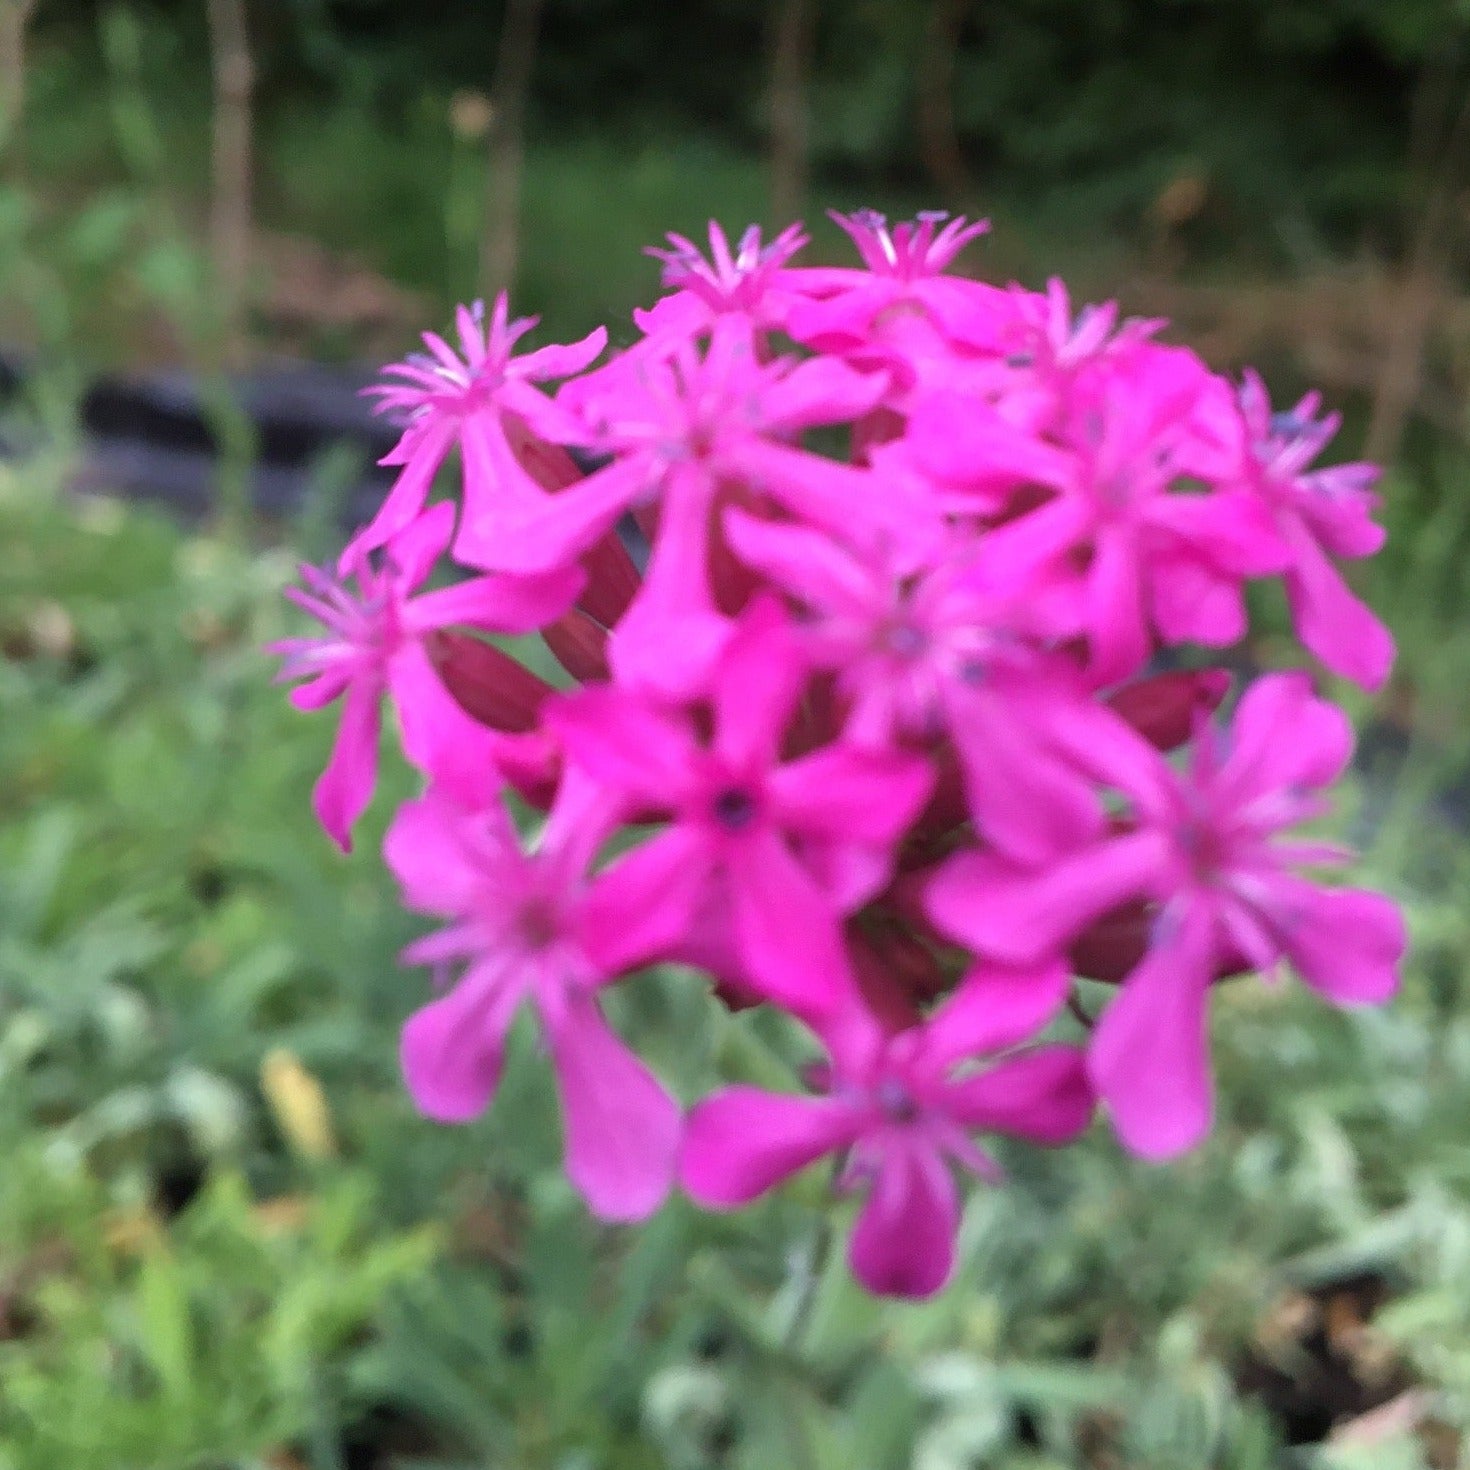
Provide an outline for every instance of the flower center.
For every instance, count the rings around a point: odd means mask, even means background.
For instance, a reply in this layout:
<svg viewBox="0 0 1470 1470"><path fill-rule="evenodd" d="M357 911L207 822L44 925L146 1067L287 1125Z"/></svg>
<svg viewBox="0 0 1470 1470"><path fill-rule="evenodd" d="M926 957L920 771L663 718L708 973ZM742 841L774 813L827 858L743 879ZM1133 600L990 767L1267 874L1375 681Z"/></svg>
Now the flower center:
<svg viewBox="0 0 1470 1470"><path fill-rule="evenodd" d="M896 1078L886 1077L878 1083L875 1093L877 1103L886 1118L895 1123L905 1124L914 1122L919 1115L919 1106L903 1083Z"/></svg>
<svg viewBox="0 0 1470 1470"><path fill-rule="evenodd" d="M712 812L717 823L728 832L739 833L749 828L756 818L758 807L754 796L747 789L732 786L722 789L715 797L712 803Z"/></svg>
<svg viewBox="0 0 1470 1470"><path fill-rule="evenodd" d="M560 922L556 906L551 899L544 896L536 896L527 900L521 909L518 923L521 939L529 950L540 951L550 948L560 937Z"/></svg>
<svg viewBox="0 0 1470 1470"><path fill-rule="evenodd" d="M925 650L928 642L925 632L911 623L905 621L892 624L885 629L882 638L884 649L896 657L905 660L917 659Z"/></svg>

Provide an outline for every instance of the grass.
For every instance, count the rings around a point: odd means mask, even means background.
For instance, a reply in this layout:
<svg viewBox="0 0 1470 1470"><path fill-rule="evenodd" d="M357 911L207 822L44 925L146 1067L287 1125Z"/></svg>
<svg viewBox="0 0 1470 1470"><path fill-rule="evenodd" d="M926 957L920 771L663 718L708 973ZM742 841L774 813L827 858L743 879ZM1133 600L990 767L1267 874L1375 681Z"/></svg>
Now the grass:
<svg viewBox="0 0 1470 1470"><path fill-rule="evenodd" d="M1385 805L1350 793L1347 825L1378 824L1363 876L1406 897L1417 941L1404 998L1383 1014L1335 1014L1296 988L1232 987L1216 1007L1222 1118L1211 1145L1168 1170L1125 1160L1100 1126L1077 1150L1012 1156L1012 1184L971 1198L957 1283L939 1302L911 1309L866 1300L831 1250L820 1179L737 1217L701 1217L677 1200L639 1230L595 1229L560 1175L554 1103L531 1037L519 1033L501 1099L483 1124L445 1131L414 1117L394 1073L395 1027L424 989L393 957L412 930L376 860L374 836L407 779L395 769L358 854L343 860L312 826L305 801L332 723L289 712L259 646L283 630L284 553L182 532L141 512L61 501L46 465L0 481L0 1078L0 1467L355 1468L361 1466L669 1467L1061 1470L1449 1465L1470 1416L1470 1176L1462 1139L1470 1092L1465 840L1446 824L1427 824L1411 783ZM686 975L653 974L622 996L621 1022L686 1099L727 1075L786 1071L791 1043L756 1018L723 1015ZM1326 1444L1332 1426L1391 1401L1402 1423L1353 1443Z"/></svg>

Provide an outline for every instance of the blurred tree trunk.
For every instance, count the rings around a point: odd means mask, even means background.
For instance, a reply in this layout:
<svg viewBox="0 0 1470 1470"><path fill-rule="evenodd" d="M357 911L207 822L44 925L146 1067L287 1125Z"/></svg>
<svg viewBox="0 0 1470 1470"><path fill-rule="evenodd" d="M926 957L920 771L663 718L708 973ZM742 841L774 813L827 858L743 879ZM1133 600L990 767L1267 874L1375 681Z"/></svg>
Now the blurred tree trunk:
<svg viewBox="0 0 1470 1470"><path fill-rule="evenodd" d="M1452 92L1441 88L1434 70L1428 70L1416 101L1415 135L1411 149L1410 171L1422 177L1424 198L1398 291L1397 308L1377 379L1364 446L1365 459L1385 464L1395 456L1424 384L1426 354L1446 288L1455 207L1470 145L1470 91L1463 94L1460 108L1437 140L1434 114L1452 105ZM1422 96L1432 86L1441 93L1428 101Z"/></svg>
<svg viewBox="0 0 1470 1470"><path fill-rule="evenodd" d="M774 0L770 16L770 62L769 119L771 143L771 206L773 227L781 229L801 215L807 190L808 144L807 86L816 0Z"/></svg>
<svg viewBox="0 0 1470 1470"><path fill-rule="evenodd" d="M0 0L0 155L9 165L7 172L18 173L20 140L25 91L26 30L38 0Z"/></svg>
<svg viewBox="0 0 1470 1470"><path fill-rule="evenodd" d="M973 185L958 142L953 103L955 63L962 24L970 7L970 0L933 0L926 26L918 70L917 132L922 162L948 206L962 209L973 196Z"/></svg>
<svg viewBox="0 0 1470 1470"><path fill-rule="evenodd" d="M489 137L489 180L487 192L486 228L482 243L480 274L482 290L487 299L512 288L518 261L521 183L524 158L524 117L536 52L544 0L507 0L490 95L492 113Z"/></svg>
<svg viewBox="0 0 1470 1470"><path fill-rule="evenodd" d="M210 252L220 297L225 357L234 362L243 354L246 296L251 259L253 143L252 105L254 72L246 21L245 0L207 0L213 82L212 193L210 215Z"/></svg>

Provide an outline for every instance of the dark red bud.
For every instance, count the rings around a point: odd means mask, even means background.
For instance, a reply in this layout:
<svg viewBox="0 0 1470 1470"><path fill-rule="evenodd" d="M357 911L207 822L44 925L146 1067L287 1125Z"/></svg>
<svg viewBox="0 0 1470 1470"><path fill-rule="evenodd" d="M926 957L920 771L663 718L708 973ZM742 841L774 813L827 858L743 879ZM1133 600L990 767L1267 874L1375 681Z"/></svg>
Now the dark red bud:
<svg viewBox="0 0 1470 1470"><path fill-rule="evenodd" d="M519 416L507 413L502 419L508 445L522 467L536 482L549 491L559 490L585 477L565 447L545 441L536 436Z"/></svg>
<svg viewBox="0 0 1470 1470"><path fill-rule="evenodd" d="M897 977L869 945L867 936L850 936L848 947L855 979L865 1002L876 1020L889 1034L895 1034L917 1024L920 1018L916 1007Z"/></svg>
<svg viewBox="0 0 1470 1470"><path fill-rule="evenodd" d="M493 643L469 634L435 631L425 639L426 652L453 698L472 718L494 730L516 733L532 730L538 724L541 705L553 688Z"/></svg>
<svg viewBox="0 0 1470 1470"><path fill-rule="evenodd" d="M496 764L502 777L530 807L542 811L549 809L555 797L561 771L561 754L558 744L544 732L538 730L526 734L507 736L497 753Z"/></svg>
<svg viewBox="0 0 1470 1470"><path fill-rule="evenodd" d="M1158 906L1142 900L1134 900L1111 911L1099 919L1073 943L1069 953L1069 962L1074 973L1082 977L1109 983L1120 983L1142 960L1150 947ZM1232 950L1221 955L1216 967L1216 979L1225 979L1248 972L1253 968L1243 956Z"/></svg>
<svg viewBox="0 0 1470 1470"><path fill-rule="evenodd" d="M575 679L582 683L607 680L609 673L606 653L607 631L585 613L575 608L542 630L543 641L565 670Z"/></svg>
<svg viewBox="0 0 1470 1470"><path fill-rule="evenodd" d="M605 627L613 627L622 616L640 588L641 580L636 566L626 548L615 532L609 532L583 554L581 563L587 575L587 585L578 601L578 606Z"/></svg>
<svg viewBox="0 0 1470 1470"><path fill-rule="evenodd" d="M928 804L915 825L913 842L906 857L902 860L908 867L913 856L921 862L931 862L935 844L969 822L970 818L962 770L952 745L946 743L934 752L936 781Z"/></svg>
<svg viewBox="0 0 1470 1470"><path fill-rule="evenodd" d="M1100 918L1073 943L1068 957L1073 972L1085 978L1112 983L1118 983L1140 962L1147 950L1157 908L1137 900L1114 910Z"/></svg>
<svg viewBox="0 0 1470 1470"><path fill-rule="evenodd" d="M755 1008L765 1003L764 998L742 981L734 978L717 976L713 980L712 988L714 994L729 1011L736 1013Z"/></svg>
<svg viewBox="0 0 1470 1470"><path fill-rule="evenodd" d="M871 411L852 426L852 458L854 463L867 464L871 449L901 437L905 423L904 417L895 410L885 407L880 407Z"/></svg>
<svg viewBox="0 0 1470 1470"><path fill-rule="evenodd" d="M782 752L785 760L795 759L833 740L841 727L842 713L832 679L828 675L819 673L809 678L802 700L795 713L783 741Z"/></svg>
<svg viewBox="0 0 1470 1470"><path fill-rule="evenodd" d="M946 974L939 958L920 936L911 929L888 923L874 925L865 931L864 938L875 960L881 963L897 988L912 1002L929 1002L949 988L952 976Z"/></svg>
<svg viewBox="0 0 1470 1470"><path fill-rule="evenodd" d="M1196 718L1212 713L1222 702L1229 690L1232 680L1230 673L1222 668L1193 671L1179 671L1143 678L1117 690L1107 697L1106 703L1149 742L1161 751L1171 751L1184 744L1191 736Z"/></svg>

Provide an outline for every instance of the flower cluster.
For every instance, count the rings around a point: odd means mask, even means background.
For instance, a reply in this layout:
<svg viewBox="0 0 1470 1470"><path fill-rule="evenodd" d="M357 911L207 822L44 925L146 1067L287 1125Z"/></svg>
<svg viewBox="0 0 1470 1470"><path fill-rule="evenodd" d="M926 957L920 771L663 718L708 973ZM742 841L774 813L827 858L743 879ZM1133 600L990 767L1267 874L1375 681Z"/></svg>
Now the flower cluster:
<svg viewBox="0 0 1470 1470"><path fill-rule="evenodd" d="M456 345L426 334L427 353L389 369L380 404L403 425L395 488L331 573L309 568L296 598L328 631L279 645L300 708L342 700L341 730L314 797L321 823L343 848L372 794L383 698L425 789L393 817L384 852L408 908L443 921L404 956L434 969L439 991L404 1027L401 1064L418 1107L446 1123L478 1116L494 1098L506 1031L523 1004L536 1014L561 1096L569 1177L603 1218L644 1218L676 1183L709 1208L737 1207L828 1153L840 1159L835 1187L864 1197L849 1248L854 1273L873 1291L921 1297L942 1287L952 1267L960 1172L999 1176L981 1134L1060 1146L1086 1129L1100 1101L1125 1149L1158 1160L1195 1146L1211 1128L1208 997L1224 977L1291 969L1338 1006L1387 1000L1406 940L1399 911L1384 897L1310 876L1352 854L1301 834L1350 757L1351 727L1302 672L1262 674L1231 700L1231 676L1171 650L1226 650L1247 634L1246 586L1279 577L1302 645L1326 670L1373 689L1387 677L1393 643L1338 568L1378 549L1371 466L1313 467L1336 426L1312 397L1274 414L1257 377L1235 385L1112 306L1073 309L1060 282L1040 294L950 274L955 255L985 227L932 214L894 227L865 212L837 219L861 254L854 269L797 266L802 230L730 241L711 225L708 255L679 235L658 252L667 294L636 318L638 340L598 366L606 334L522 354L505 299L458 313ZM780 1007L824 1050L805 1096L734 1085L683 1109L603 1016L602 991L660 961L700 970L726 1005ZM487 636L536 633L571 678L555 689ZM1094 1018L1076 1002L1078 976L1116 986ZM458 495L431 504L431 482L457 451ZM420 591L446 553L460 574Z"/></svg>

